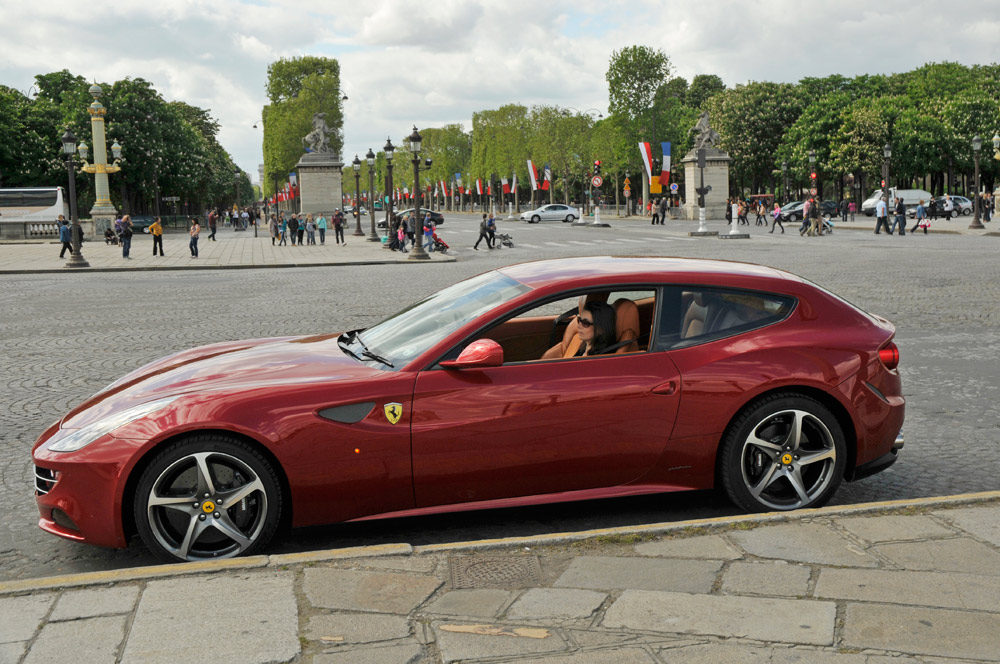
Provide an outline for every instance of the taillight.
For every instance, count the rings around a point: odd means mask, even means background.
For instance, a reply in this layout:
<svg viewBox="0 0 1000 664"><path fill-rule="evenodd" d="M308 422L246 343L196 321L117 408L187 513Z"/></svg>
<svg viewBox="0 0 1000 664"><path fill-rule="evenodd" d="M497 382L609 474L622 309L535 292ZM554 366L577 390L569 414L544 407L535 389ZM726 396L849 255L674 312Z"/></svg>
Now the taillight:
<svg viewBox="0 0 1000 664"><path fill-rule="evenodd" d="M899 365L899 352L898 348L895 344L890 342L887 346L879 350L879 359L888 370L893 370Z"/></svg>

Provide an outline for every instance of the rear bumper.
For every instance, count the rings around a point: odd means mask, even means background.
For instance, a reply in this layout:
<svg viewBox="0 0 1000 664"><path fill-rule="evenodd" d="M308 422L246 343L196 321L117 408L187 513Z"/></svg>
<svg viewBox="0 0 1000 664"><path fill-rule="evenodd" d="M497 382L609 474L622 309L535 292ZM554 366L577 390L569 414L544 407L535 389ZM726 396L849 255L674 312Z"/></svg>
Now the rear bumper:
<svg viewBox="0 0 1000 664"><path fill-rule="evenodd" d="M904 446L904 437L901 430L897 435L892 448L889 452L884 455L855 468L855 469L849 481L856 481L878 473L893 465L897 461L899 452Z"/></svg>

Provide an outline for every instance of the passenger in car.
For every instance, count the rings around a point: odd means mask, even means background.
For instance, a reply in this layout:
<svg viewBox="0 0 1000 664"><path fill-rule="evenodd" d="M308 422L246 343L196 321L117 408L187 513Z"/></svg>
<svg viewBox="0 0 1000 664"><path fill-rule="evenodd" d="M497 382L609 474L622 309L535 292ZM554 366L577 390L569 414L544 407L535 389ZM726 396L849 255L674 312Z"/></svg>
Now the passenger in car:
<svg viewBox="0 0 1000 664"><path fill-rule="evenodd" d="M577 326L581 344L574 357L602 354L611 350L611 346L617 345L617 336L615 326L616 316L615 309L606 302L591 302L585 304L582 311L577 316Z"/></svg>

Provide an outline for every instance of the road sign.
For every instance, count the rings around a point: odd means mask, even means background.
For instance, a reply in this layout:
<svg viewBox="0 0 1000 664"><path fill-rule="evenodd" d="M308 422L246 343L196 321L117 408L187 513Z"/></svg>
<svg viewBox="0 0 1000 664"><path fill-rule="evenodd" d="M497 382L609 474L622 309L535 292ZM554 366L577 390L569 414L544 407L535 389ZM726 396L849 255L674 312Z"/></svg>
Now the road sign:
<svg viewBox="0 0 1000 664"><path fill-rule="evenodd" d="M627 187L624 191L624 196L627 198L629 198L631 194L630 188L629 190Z"/></svg>
<svg viewBox="0 0 1000 664"><path fill-rule="evenodd" d="M670 187L671 192L676 193L678 190L678 184L676 183L672 183L671 182Z"/></svg>
<svg viewBox="0 0 1000 664"><path fill-rule="evenodd" d="M592 185L595 187L601 187L603 183L603 180L601 176L597 175L595 175L592 179Z"/></svg>
<svg viewBox="0 0 1000 664"><path fill-rule="evenodd" d="M628 185L632 184L630 180L627 176L624 180L624 184L626 185L626 188L628 188Z"/></svg>
<svg viewBox="0 0 1000 664"><path fill-rule="evenodd" d="M180 197L174 196L170 196L166 197L162 197L161 200L168 202L176 202L180 201Z"/></svg>
<svg viewBox="0 0 1000 664"><path fill-rule="evenodd" d="M810 191L810 195L815 196L817 195L817 189L815 188L811 188Z"/></svg>

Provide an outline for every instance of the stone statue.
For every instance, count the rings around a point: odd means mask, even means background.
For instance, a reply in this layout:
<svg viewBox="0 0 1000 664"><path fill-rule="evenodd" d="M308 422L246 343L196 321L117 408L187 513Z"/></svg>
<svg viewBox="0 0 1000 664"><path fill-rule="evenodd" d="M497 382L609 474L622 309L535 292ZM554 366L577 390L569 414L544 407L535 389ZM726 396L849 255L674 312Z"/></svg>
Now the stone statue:
<svg viewBox="0 0 1000 664"><path fill-rule="evenodd" d="M690 129L688 133L696 132L694 150L705 148L717 148L720 140L720 135L709 126L709 115L707 111L703 111L700 116L695 126Z"/></svg>
<svg viewBox="0 0 1000 664"><path fill-rule="evenodd" d="M325 113L320 112L313 114L312 125L312 129L309 134L302 138L302 142L305 147L313 152L322 153L328 153L333 152L329 144L329 138L331 131L325 121Z"/></svg>

